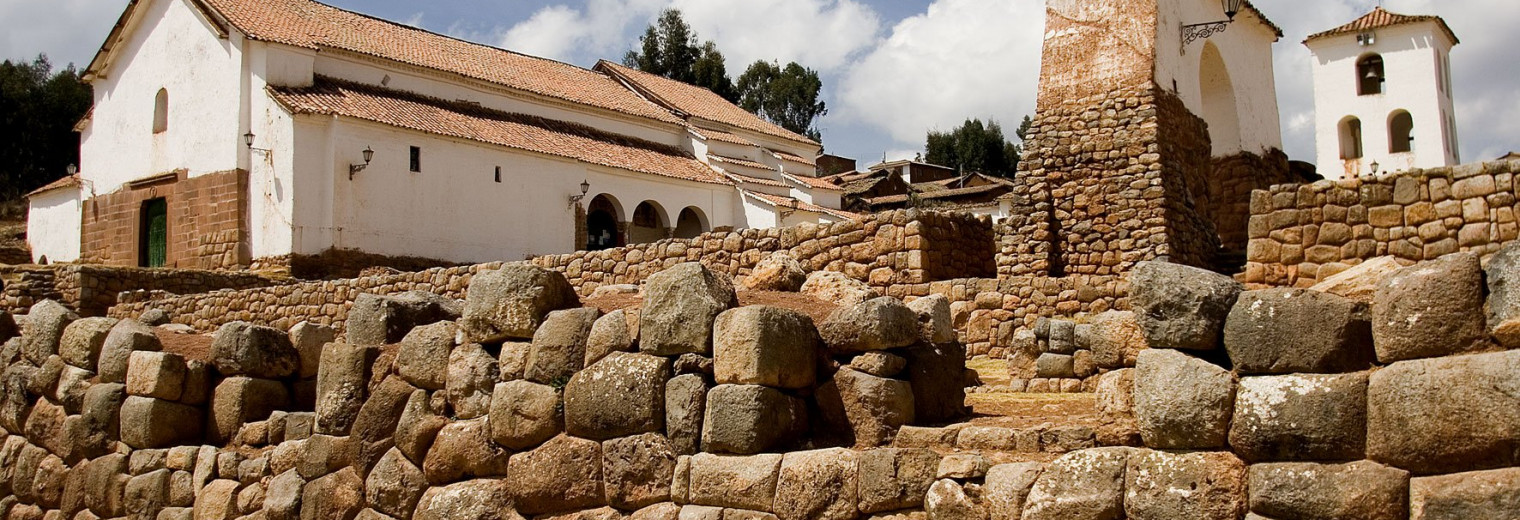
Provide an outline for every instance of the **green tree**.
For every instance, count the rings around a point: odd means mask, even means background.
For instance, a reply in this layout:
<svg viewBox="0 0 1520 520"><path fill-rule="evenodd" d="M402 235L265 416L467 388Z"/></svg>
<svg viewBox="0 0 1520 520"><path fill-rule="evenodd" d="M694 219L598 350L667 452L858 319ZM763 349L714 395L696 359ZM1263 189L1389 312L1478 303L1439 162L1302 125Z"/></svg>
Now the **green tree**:
<svg viewBox="0 0 1520 520"><path fill-rule="evenodd" d="M78 72L72 64L55 74L46 55L40 55L30 63L6 61L0 64L0 201L12 200L63 176L68 165L79 163L79 136L72 129L91 106L93 99L90 87L81 81Z"/></svg>
<svg viewBox="0 0 1520 520"><path fill-rule="evenodd" d="M997 176L1010 177L1015 173L1022 150L1020 146L1007 140L999 123L990 119L985 125L980 119L968 119L960 127L948 132L929 131L926 140L925 162L953 168L965 173L976 172ZM1027 132L1030 120L1026 117L1018 132L1021 140L1023 134Z"/></svg>
<svg viewBox="0 0 1520 520"><path fill-rule="evenodd" d="M625 65L646 72L708 89L732 102L736 101L733 84L727 75L723 55L711 41L700 44L696 34L677 9L665 9L653 25L649 26L642 37L639 50L629 50L623 59Z"/></svg>
<svg viewBox="0 0 1520 520"><path fill-rule="evenodd" d="M822 88L822 83L817 72L793 62L783 67L775 63L761 60L754 63L737 80L737 90L741 107L793 132L804 135L816 141L821 141L821 135L815 124L817 119L827 114L826 104L818 99Z"/></svg>

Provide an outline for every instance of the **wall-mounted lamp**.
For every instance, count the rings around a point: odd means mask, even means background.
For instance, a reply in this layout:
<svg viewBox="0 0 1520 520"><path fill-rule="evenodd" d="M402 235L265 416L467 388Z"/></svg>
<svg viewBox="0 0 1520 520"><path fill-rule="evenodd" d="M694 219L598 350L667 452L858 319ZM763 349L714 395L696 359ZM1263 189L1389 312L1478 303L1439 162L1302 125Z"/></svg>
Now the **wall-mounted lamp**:
<svg viewBox="0 0 1520 520"><path fill-rule="evenodd" d="M75 175L78 171L78 166L74 164L70 164L66 166L66 171L69 176Z"/></svg>
<svg viewBox="0 0 1520 520"><path fill-rule="evenodd" d="M350 164L349 178L352 180L355 174L366 169L373 159L374 152L371 148L367 146L363 153L364 164Z"/></svg>
<svg viewBox="0 0 1520 520"><path fill-rule="evenodd" d="M1370 163L1371 173L1375 175L1377 174L1380 168L1380 164L1375 160Z"/></svg>
<svg viewBox="0 0 1520 520"><path fill-rule="evenodd" d="M589 193L590 186L589 180L584 180L580 185L580 195L573 195L569 197L569 205L573 207L576 204L583 200L585 196Z"/></svg>
<svg viewBox="0 0 1520 520"><path fill-rule="evenodd" d="M1184 52L1187 45L1199 39L1205 39L1211 36L1225 31L1241 9L1243 0L1221 0L1227 20L1185 25L1182 26L1182 41Z"/></svg>
<svg viewBox="0 0 1520 520"><path fill-rule="evenodd" d="M255 139L255 134L250 131L250 132L244 134L243 139L247 148L254 151L267 152L271 151L269 149L257 148L253 146Z"/></svg>

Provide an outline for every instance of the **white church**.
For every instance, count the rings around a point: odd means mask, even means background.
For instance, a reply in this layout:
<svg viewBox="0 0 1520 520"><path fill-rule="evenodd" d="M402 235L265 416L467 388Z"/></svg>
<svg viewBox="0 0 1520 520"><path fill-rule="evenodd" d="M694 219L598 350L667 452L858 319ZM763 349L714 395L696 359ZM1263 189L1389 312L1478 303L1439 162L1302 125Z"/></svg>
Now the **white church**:
<svg viewBox="0 0 1520 520"><path fill-rule="evenodd" d="M591 70L451 38L306 0L133 0L83 75L94 89L95 105L80 123L82 163L76 173L31 194L29 234L35 260L192 268L231 268L280 263L333 249L461 262L504 260L700 234L713 229L767 227L857 218L839 209L842 190L817 176L819 143L758 118L708 91L603 61Z"/></svg>

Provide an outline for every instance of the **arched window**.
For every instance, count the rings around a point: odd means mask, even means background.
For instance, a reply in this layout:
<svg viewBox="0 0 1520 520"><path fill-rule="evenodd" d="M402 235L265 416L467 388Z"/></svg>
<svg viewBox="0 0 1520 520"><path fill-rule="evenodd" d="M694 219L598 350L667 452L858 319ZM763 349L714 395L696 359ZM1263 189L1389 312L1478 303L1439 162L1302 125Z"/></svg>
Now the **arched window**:
<svg viewBox="0 0 1520 520"><path fill-rule="evenodd" d="M705 218L697 207L687 207L680 212L674 233L674 238L694 238L708 230L708 226Z"/></svg>
<svg viewBox="0 0 1520 520"><path fill-rule="evenodd" d="M166 89L160 89L156 95L153 122L153 134L162 133L166 131L168 126L168 93Z"/></svg>
<svg viewBox="0 0 1520 520"><path fill-rule="evenodd" d="M1369 54L1358 60L1356 69L1357 73L1358 95L1371 95L1384 93L1385 73L1383 60L1379 54Z"/></svg>
<svg viewBox="0 0 1520 520"><path fill-rule="evenodd" d="M586 229L587 237L586 250L594 251L622 246L622 236L618 229L618 210L616 202L609 195L603 194L594 198L588 206L586 214Z"/></svg>
<svg viewBox="0 0 1520 520"><path fill-rule="evenodd" d="M1398 153L1409 152L1413 150L1413 121L1410 113L1403 110L1397 110L1390 115L1388 124L1390 140L1389 145L1389 153Z"/></svg>
<svg viewBox="0 0 1520 520"><path fill-rule="evenodd" d="M1339 127L1341 158L1345 160L1359 159L1363 157L1362 140L1362 126L1360 120L1354 117L1347 117L1340 122Z"/></svg>
<svg viewBox="0 0 1520 520"><path fill-rule="evenodd" d="M667 238L668 221L659 205L652 201L644 201L638 205L633 213L629 231L629 239L631 243L648 243Z"/></svg>

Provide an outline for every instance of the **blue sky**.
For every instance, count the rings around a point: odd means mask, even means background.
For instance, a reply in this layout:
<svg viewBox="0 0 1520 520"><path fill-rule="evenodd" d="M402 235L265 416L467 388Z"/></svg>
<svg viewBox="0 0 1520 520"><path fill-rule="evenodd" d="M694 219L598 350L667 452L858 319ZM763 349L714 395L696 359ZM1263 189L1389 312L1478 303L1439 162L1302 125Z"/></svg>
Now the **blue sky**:
<svg viewBox="0 0 1520 520"><path fill-rule="evenodd" d="M680 7L701 38L715 41L728 58L729 75L736 77L753 60L797 61L821 72L830 113L820 123L827 151L871 162L908 157L921 150L926 130L952 128L968 117L995 118L1011 131L1023 115L1033 113L1044 13L1043 0L430 0L327 0L334 5L461 38L590 67L599 59L620 60L661 8ZM1385 0L1384 5L1395 12L1442 15L1464 41L1453 53L1453 72L1463 161L1488 160L1520 147L1520 75L1514 65L1513 52L1520 47L1520 3L1513 0ZM1314 162L1310 55L1300 43L1306 35L1350 21L1377 5L1375 0L1255 0L1255 4L1288 33L1275 47L1277 85L1286 152L1295 159ZM26 59L45 51L56 64L88 62L127 0L0 0L0 58Z"/></svg>

